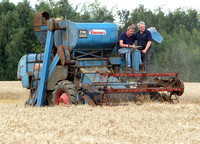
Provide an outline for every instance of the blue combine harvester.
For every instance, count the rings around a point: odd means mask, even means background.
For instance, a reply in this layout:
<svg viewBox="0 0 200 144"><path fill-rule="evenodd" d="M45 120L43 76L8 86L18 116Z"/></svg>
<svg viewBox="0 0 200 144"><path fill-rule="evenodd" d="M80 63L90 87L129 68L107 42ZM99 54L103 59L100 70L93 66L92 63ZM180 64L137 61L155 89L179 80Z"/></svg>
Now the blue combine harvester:
<svg viewBox="0 0 200 144"><path fill-rule="evenodd" d="M140 51L137 49L132 50L132 60L133 66L130 68L126 67L126 61L124 57L113 51L118 40L118 33L117 24L105 22L99 23L74 23L68 20L62 21L58 19L51 18L47 12L41 12L35 14L34 30L41 44L45 49L44 53L34 54L34 53L23 56L19 62L18 69L17 78L21 80L24 88L30 89L30 95L25 104L33 106L55 105L64 104L79 104L100 105L109 105L125 100L143 101L146 96L152 100L161 101L178 102L178 97L182 95L184 90L184 86L182 81L178 79L178 73L146 73L140 66ZM162 38L155 28L150 28L154 41L161 42Z"/></svg>

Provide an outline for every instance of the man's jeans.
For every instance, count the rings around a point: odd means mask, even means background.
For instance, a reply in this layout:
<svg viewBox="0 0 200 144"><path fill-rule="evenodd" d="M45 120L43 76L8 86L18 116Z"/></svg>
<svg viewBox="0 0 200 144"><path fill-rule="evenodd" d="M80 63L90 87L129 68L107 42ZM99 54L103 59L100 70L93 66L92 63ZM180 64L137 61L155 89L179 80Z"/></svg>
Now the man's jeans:
<svg viewBox="0 0 200 144"><path fill-rule="evenodd" d="M131 62L132 52L130 52L134 49L132 48L122 48L118 50L118 53L121 54L125 54L125 58L126 62L128 65L128 67L131 67Z"/></svg>
<svg viewBox="0 0 200 144"><path fill-rule="evenodd" d="M149 72L149 68L150 60L151 49L148 49L146 54L143 54L141 51L141 57L142 61L145 65L145 71L148 72ZM146 61L144 60L146 59ZM146 55L146 58L145 57Z"/></svg>
<svg viewBox="0 0 200 144"><path fill-rule="evenodd" d="M140 53L136 53L138 54L140 54L136 56L134 52L133 54L133 48L127 49L129 48L122 48L118 50L118 53L121 54L125 54L125 59L128 66L129 67L134 66L136 65L131 62L135 61L139 61L139 63L137 64L141 65L142 61L141 62L141 57Z"/></svg>

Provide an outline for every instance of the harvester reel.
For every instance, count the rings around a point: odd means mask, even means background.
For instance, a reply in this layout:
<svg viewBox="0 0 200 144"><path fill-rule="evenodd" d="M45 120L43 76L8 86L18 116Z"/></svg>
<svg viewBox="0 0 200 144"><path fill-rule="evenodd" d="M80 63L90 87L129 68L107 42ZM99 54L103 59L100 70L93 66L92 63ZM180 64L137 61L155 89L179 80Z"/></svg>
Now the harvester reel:
<svg viewBox="0 0 200 144"><path fill-rule="evenodd" d="M183 81L178 79L174 84L173 86L176 87L178 87L182 89L181 91L173 92L175 94L179 96L181 96L184 92L184 85Z"/></svg>

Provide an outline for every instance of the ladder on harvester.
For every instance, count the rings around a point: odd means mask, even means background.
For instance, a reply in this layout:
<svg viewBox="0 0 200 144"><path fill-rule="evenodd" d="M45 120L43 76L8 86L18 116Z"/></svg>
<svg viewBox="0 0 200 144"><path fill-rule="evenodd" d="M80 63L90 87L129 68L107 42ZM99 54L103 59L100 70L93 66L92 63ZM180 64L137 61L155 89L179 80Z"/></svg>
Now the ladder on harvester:
<svg viewBox="0 0 200 144"><path fill-rule="evenodd" d="M40 78L39 73L40 75L41 63L43 62L42 59L42 50L45 46L46 40L44 39L45 40L41 42L41 46L40 53L37 53L35 57L35 61L33 61L34 65L33 63L33 71L31 75L30 84L30 89L29 98L28 102L29 100L29 105L30 105L34 106L35 102L34 104L35 98L38 92L37 89L39 84ZM39 54L39 58L38 60L38 56ZM28 60L27 63L29 63ZM28 70L28 65L27 68ZM28 59L28 56L27 57Z"/></svg>

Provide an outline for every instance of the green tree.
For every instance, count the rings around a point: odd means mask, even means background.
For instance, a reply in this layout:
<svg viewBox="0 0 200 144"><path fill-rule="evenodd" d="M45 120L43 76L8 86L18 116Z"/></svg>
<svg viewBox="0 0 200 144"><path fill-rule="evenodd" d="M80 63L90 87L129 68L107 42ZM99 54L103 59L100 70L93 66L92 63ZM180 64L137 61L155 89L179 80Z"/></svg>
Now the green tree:
<svg viewBox="0 0 200 144"><path fill-rule="evenodd" d="M0 41L0 49L1 47L0 56L1 54L0 62L0 66L1 66L0 70L1 74L0 76L0 80L14 80L16 79L17 67L19 61L22 56L28 53L33 52L33 48L34 49L39 46L37 42L36 41L36 37L33 30L34 15L34 11L32 9L30 5L30 2L26 0L22 1L24 2L17 3L19 4L16 6L8 1L4 1L0 3L0 7L4 6L3 11L1 8L1 15L0 28L1 26L0 33L1 38ZM5 4L7 7L7 9L5 9Z"/></svg>
<svg viewBox="0 0 200 144"><path fill-rule="evenodd" d="M96 21L103 20L107 20L113 22L115 20L114 17L113 10L116 8L114 7L110 10L109 11L105 5L101 6L101 3L97 0L95 0L94 3L89 3L91 4L84 3L81 10L80 17L81 20L92 20Z"/></svg>
<svg viewBox="0 0 200 144"><path fill-rule="evenodd" d="M0 25L1 29L0 30L1 40L0 38L1 55L1 63L3 71L2 75L1 73L1 78L2 80L6 80L7 76L11 71L8 73L6 73L6 70L9 68L7 67L13 64L14 63L7 63L7 58L10 57L14 57L15 55L14 56L15 51L14 50L12 55L7 55L6 51L8 48L9 43L11 42L14 35L17 31L19 24L20 26L20 22L17 18L18 15L13 11L8 11L6 14L2 15Z"/></svg>
<svg viewBox="0 0 200 144"><path fill-rule="evenodd" d="M119 17L120 22L122 25L123 26L128 24L130 13L130 11L126 9L121 9L123 10L118 10L117 13ZM126 27L119 27L119 30L118 35L120 35L120 33L126 30Z"/></svg>
<svg viewBox="0 0 200 144"><path fill-rule="evenodd" d="M47 1L43 0L40 0L40 3L35 5L36 12L40 12L45 11L49 13L51 17L58 18L56 17L61 17L65 19L73 20L77 18L78 19L79 19L79 15L76 11L78 7L77 5L76 8L73 8L69 2L68 0L60 0L56 2L55 2L51 0Z"/></svg>
<svg viewBox="0 0 200 144"><path fill-rule="evenodd" d="M2 0L2 2L0 4L0 11L1 15L3 15L7 13L9 11L14 11L16 7L15 6L14 4L9 2L9 0Z"/></svg>
<svg viewBox="0 0 200 144"><path fill-rule="evenodd" d="M51 5L48 1L40 0L39 4L36 4L35 7L35 11L38 12L44 12L45 11L49 13L51 17L54 17L53 12L53 6L51 6Z"/></svg>

